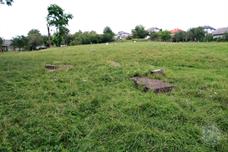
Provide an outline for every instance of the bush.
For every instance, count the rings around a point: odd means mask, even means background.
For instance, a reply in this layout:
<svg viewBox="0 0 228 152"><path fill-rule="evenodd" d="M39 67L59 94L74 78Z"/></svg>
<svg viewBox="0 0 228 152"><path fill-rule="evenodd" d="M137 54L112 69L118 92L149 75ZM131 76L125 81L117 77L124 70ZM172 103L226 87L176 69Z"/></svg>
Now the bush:
<svg viewBox="0 0 228 152"><path fill-rule="evenodd" d="M159 31L159 36L162 42L163 41L170 41L171 39L171 33L168 31L161 31L160 33Z"/></svg>
<svg viewBox="0 0 228 152"><path fill-rule="evenodd" d="M139 25L135 27L136 28L132 30L133 39L134 38L145 38L149 33L145 30L144 26L140 25Z"/></svg>
<svg viewBox="0 0 228 152"><path fill-rule="evenodd" d="M211 34L206 34L204 38L205 43L206 42L210 42L214 40L213 37L213 35Z"/></svg>
<svg viewBox="0 0 228 152"><path fill-rule="evenodd" d="M88 44L92 44L103 43L110 42L114 41L114 35L115 35L112 31L110 27L105 27L104 32L103 30L103 34L97 34L95 31L85 32L80 31L75 33L72 37L71 43L70 43L71 45Z"/></svg>
<svg viewBox="0 0 228 152"><path fill-rule="evenodd" d="M191 28L187 33L187 37L188 41L203 41L205 37L205 33L206 34L202 27L199 27L195 28Z"/></svg>
<svg viewBox="0 0 228 152"><path fill-rule="evenodd" d="M102 41L103 43L110 42L114 41L114 37L115 35L111 29L111 28L107 26L106 28L105 26L102 37Z"/></svg>
<svg viewBox="0 0 228 152"><path fill-rule="evenodd" d="M228 33L226 32L223 37L224 39L224 41L228 41Z"/></svg>
<svg viewBox="0 0 228 152"><path fill-rule="evenodd" d="M92 44L101 43L102 41L102 36L93 31L89 32L84 32L84 33L80 31L78 32L76 32L73 36L73 42L72 40L71 45L86 44Z"/></svg>
<svg viewBox="0 0 228 152"><path fill-rule="evenodd" d="M149 32L150 40L155 40L153 41L159 40L159 33L157 32L151 32L150 34Z"/></svg>

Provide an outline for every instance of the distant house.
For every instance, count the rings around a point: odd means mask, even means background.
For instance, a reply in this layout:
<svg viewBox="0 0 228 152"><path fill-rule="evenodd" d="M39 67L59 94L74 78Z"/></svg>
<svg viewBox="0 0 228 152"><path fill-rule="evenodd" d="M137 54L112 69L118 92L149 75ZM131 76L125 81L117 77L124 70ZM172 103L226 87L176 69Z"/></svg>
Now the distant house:
<svg viewBox="0 0 228 152"><path fill-rule="evenodd" d="M228 32L228 27L223 27L225 28L220 28L212 32L213 38L222 38L226 32L227 34Z"/></svg>
<svg viewBox="0 0 228 152"><path fill-rule="evenodd" d="M216 29L210 26L202 26L203 29L206 33L211 34L212 34L212 31L213 33Z"/></svg>
<svg viewBox="0 0 228 152"><path fill-rule="evenodd" d="M177 28L170 30L171 35L174 35L179 32L183 32L184 30Z"/></svg>
<svg viewBox="0 0 228 152"><path fill-rule="evenodd" d="M123 31L119 31L121 32L118 32L116 36L115 37L115 38L120 40L125 39L131 36L131 34Z"/></svg>
<svg viewBox="0 0 228 152"><path fill-rule="evenodd" d="M161 31L161 29L156 27L152 27L146 30L150 33L154 33L155 32L156 33L160 31Z"/></svg>
<svg viewBox="0 0 228 152"><path fill-rule="evenodd" d="M4 51L9 51L13 50L13 47L11 46L12 42L11 40L3 40L2 49Z"/></svg>

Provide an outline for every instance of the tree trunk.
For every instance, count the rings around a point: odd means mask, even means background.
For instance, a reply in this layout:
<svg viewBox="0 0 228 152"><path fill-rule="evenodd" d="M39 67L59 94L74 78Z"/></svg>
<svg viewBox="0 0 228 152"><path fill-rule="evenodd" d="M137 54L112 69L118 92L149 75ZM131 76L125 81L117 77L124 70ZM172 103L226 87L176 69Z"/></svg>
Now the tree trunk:
<svg viewBox="0 0 228 152"><path fill-rule="evenodd" d="M48 36L48 47L51 47L51 37L49 25L47 23Z"/></svg>

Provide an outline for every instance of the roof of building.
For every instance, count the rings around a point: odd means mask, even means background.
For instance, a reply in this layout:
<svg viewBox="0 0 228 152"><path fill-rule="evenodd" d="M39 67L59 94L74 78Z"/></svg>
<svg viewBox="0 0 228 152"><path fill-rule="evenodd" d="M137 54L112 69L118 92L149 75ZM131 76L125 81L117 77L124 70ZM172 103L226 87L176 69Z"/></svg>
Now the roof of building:
<svg viewBox="0 0 228 152"><path fill-rule="evenodd" d="M162 30L161 29L156 27L152 27L146 30L149 32L154 32Z"/></svg>
<svg viewBox="0 0 228 152"><path fill-rule="evenodd" d="M124 35L122 34L129 35L131 34L123 31L119 31L118 34L119 35Z"/></svg>
<svg viewBox="0 0 228 152"><path fill-rule="evenodd" d="M203 30L204 29L216 30L216 29L210 26L206 25L207 26L202 26Z"/></svg>
<svg viewBox="0 0 228 152"><path fill-rule="evenodd" d="M169 31L173 34L177 33L180 32L184 31L178 28L176 28L172 30Z"/></svg>
<svg viewBox="0 0 228 152"><path fill-rule="evenodd" d="M212 32L213 35L224 35L222 34L228 33L228 27L223 27L225 28L220 28Z"/></svg>

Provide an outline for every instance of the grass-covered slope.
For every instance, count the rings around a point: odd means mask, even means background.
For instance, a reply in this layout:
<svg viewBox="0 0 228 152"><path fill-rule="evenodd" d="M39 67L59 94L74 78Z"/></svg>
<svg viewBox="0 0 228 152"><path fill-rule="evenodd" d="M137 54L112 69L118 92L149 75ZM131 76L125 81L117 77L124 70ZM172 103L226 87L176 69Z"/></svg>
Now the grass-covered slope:
<svg viewBox="0 0 228 152"><path fill-rule="evenodd" d="M209 152L216 151L228 152L228 43L161 43L143 42L141 43L119 43L107 45L91 45L52 49L46 51L17 53L8 53L0 54L0 151L27 151L31 150L40 151L160 151L186 152L191 151L205 151ZM168 94L155 94L151 92L146 93L139 89L131 82L130 77L136 74L142 75L153 69L161 67L165 69L166 77L159 78L176 86L175 90ZM45 64L62 64L73 65L72 69L49 72L44 68Z"/></svg>

